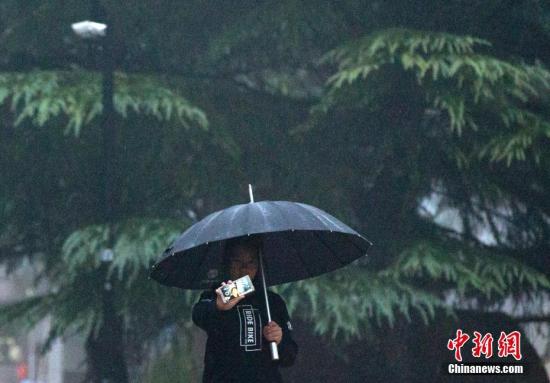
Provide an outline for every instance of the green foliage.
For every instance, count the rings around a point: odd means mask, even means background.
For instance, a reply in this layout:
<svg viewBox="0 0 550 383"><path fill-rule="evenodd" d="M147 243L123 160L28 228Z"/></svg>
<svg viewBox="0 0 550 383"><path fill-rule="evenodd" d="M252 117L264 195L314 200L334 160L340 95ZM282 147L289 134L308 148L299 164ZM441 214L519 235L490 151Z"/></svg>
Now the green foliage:
<svg viewBox="0 0 550 383"><path fill-rule="evenodd" d="M504 255L496 255L489 251L484 251L477 249L468 249L458 243L436 243L423 240L410 246L400 254L395 263L383 272L401 279L407 279L413 281L417 279L427 279L434 283L442 281L447 288L456 288L460 296L485 296L489 298L501 298L523 287L534 291L550 288L550 281L544 274L514 259Z"/></svg>
<svg viewBox="0 0 550 383"><path fill-rule="evenodd" d="M484 145L479 153L480 157L489 156L491 160L499 161L505 159L509 165L512 160L524 160L528 151L534 149L534 156L539 158L541 148L533 148L535 142L550 137L550 121L547 115L532 110L530 105L543 97L550 88L550 72L541 65L531 65L506 61L477 51L490 45L488 41L468 36L458 36L445 33L427 32L402 29L388 29L371 34L337 48L325 55L323 62L338 64L338 71L328 79L328 92L323 101L315 110L322 113L340 104L349 104L353 84L362 84L363 98L379 89L370 85L370 79L381 76L396 87L403 78L393 76L386 69L393 67L414 76L423 97L436 109L446 112L450 121L450 128L460 135L465 128L492 130L487 121L487 115L494 115L503 128L499 134Z"/></svg>
<svg viewBox="0 0 550 383"><path fill-rule="evenodd" d="M118 311L124 318L126 330L142 343L152 339L166 324L189 323L189 312L197 294L169 289L147 280L148 266L181 229L175 221L134 217L182 216L180 209L191 207L200 217L239 198L244 183L254 182L263 197L300 200L314 204L344 218L377 243L379 257L372 259L373 268L355 265L319 278L278 287L293 314L310 319L317 332L347 338L363 336L371 326L418 314L428 323L437 309L447 309L442 294L455 291L468 297L486 297L493 303L519 289L538 291L549 287L547 277L525 265L547 248L547 215L513 215L519 230L539 232L544 241L524 243L522 234L503 247L517 259L480 244L447 242L439 231L438 242L416 226L417 205L440 184L449 195L449 206L460 208L467 218L475 199L497 220L500 206L517 205L530 214L546 210L549 122L548 109L549 72L535 60L544 44L527 38L518 21L511 26L489 9L487 17L507 27L493 31L472 14L455 12L464 5L454 2L437 7L437 17L427 18L432 5L424 7L355 1L328 2L309 7L298 1L235 5L201 1L184 8L177 1L156 9L138 2L132 9L114 2L106 4L111 18L127 51L116 60L122 69L190 76L184 83L171 77L115 74L115 109L127 125L120 156L121 220L112 226L89 224L101 220L96 204L101 193L98 135L84 126L94 124L101 114L100 75L79 70L12 72L0 74L0 104L12 106L4 118L0 205L3 229L0 246L4 254L45 254L52 292L0 309L0 322L16 321L29 327L50 313L54 323L50 339L71 330L87 335L102 326L100 294L105 280L98 254L106 247L114 248L115 257L109 268ZM23 54L54 67L70 68L73 63L42 61L36 54L80 51L85 45L71 41L57 16L58 2L44 2L39 13L41 26L55 24L48 40L35 33L36 13L23 5L4 8L9 26L0 37L11 46L3 62L18 63L21 46L33 46ZM184 132L156 128L144 115L179 126L207 127L206 115L180 94L199 99L217 133L218 146L197 139L194 129ZM302 130L290 140L286 131L302 124L311 102L315 102L329 70L325 94L312 119L317 130ZM78 139L68 141L49 126L63 126ZM75 7L66 7L62 19L73 19ZM235 153L230 164L219 146ZM418 26L432 31L447 30L457 34L417 31ZM513 187L495 181L517 179ZM530 65L509 55L526 53L523 57ZM497 196L487 204L478 197ZM320 67L313 66L328 49ZM29 69L36 62L23 59ZM156 371L168 369L161 361ZM34 125L44 129L21 129ZM12 119L21 127L13 130Z"/></svg>
<svg viewBox="0 0 550 383"><path fill-rule="evenodd" d="M181 232L183 223L172 220L148 219L128 219L112 226L104 225L93 225L74 231L66 240L62 249L62 269L67 272L67 277L72 280L76 279L80 273L99 268L101 263L101 251L106 248L110 248L110 237L115 239L112 248L115 255L109 269L109 274L116 272L119 280L126 280L126 288L130 288L142 270L147 270L162 252L167 243L171 243Z"/></svg>
<svg viewBox="0 0 550 383"><path fill-rule="evenodd" d="M508 131L491 139L479 152L481 158L487 157L492 161L505 161L508 166L515 160L525 161L527 149L532 148L534 159L538 164L542 156L548 154L545 145L546 140L537 140L537 137L550 138L550 120L531 112L515 108L510 108L502 113L503 122ZM518 129L512 129L514 126Z"/></svg>
<svg viewBox="0 0 550 383"><path fill-rule="evenodd" d="M65 334L79 333L87 335L90 331L94 331L95 325L102 323L101 312L101 304L94 279L91 275L83 275L76 284L65 285L57 291L41 296L27 298L15 303L3 305L0 309L0 322L2 326L7 326L17 321L19 331L29 331L37 324L48 316L52 317L48 338L43 347L42 351L46 351L50 347L53 340Z"/></svg>
<svg viewBox="0 0 550 383"><path fill-rule="evenodd" d="M106 225L93 225L73 232L64 243L62 250L62 260L56 272L65 278L58 278L62 284L78 284L80 278L84 275L97 272L101 267L101 251L107 248L112 248L114 255L105 277L120 281L119 286L126 293L121 296L123 313L127 316L132 315L134 308L132 304L141 305L148 295L158 300L151 299L151 304L158 304L165 301L161 296L171 297L168 289L147 279L151 264L158 260L158 255L162 253L166 245L171 242L180 234L185 224L171 220L149 219L128 219L110 227ZM196 296L195 292L173 289L172 293L179 296L178 300L188 308L193 302ZM109 246L111 235L114 240L113 247Z"/></svg>
<svg viewBox="0 0 550 383"><path fill-rule="evenodd" d="M156 219L131 219L110 227L103 225L93 225L76 231L67 238L63 246L61 261L51 273L52 292L40 297L33 297L14 304L3 306L0 310L0 323L6 325L16 320L24 328L29 329L49 314L53 320L46 349L55 338L73 331L87 336L92 330L96 335L103 323L101 293L105 277L102 272L101 251L109 246L109 238L112 234L115 239L113 248L114 256L105 276L112 282L117 312L124 318L126 330L141 334L143 342L149 340L160 331L159 325L173 323L185 324L190 322L189 316L181 313L188 313L197 296L196 292L167 288L149 280L148 273L151 264L164 249L182 230L182 223L168 220L164 221Z"/></svg>
<svg viewBox="0 0 550 383"><path fill-rule="evenodd" d="M345 83L352 83L360 78L365 79L373 72L379 70L384 64L399 64L406 70L414 68L419 79L423 79L429 71L435 81L439 75L446 77L454 75L462 64L467 64L479 72L479 68L474 61L466 60L454 62L453 58L457 59L473 53L475 44L490 45L485 40L469 37L461 37L443 33L432 33L399 29L388 29L390 30L379 31L335 49L324 56L323 62L338 63L339 71L329 79L329 83L338 89Z"/></svg>
<svg viewBox="0 0 550 383"><path fill-rule="evenodd" d="M284 296L291 313L300 308L298 314L311 322L316 332L320 334L329 334L335 339L341 336L345 339L359 338L369 332L372 325L370 321L375 320L377 325L381 325L384 320L392 327L399 314L410 320L411 311L416 311L427 324L432 319L437 308L444 308L444 303L437 295L419 289L408 283L404 283L394 276L387 273L374 273L355 266L349 266L341 270L312 279L281 286L275 289Z"/></svg>
<svg viewBox="0 0 550 383"><path fill-rule="evenodd" d="M384 320L392 327L400 314L411 321L411 311L416 311L427 325L433 318L437 309L445 310L448 315L454 315L453 308L444 301L444 293L456 291L461 298L481 296L497 301L520 289L539 291L550 288L550 280L542 273L513 258L477 249L467 249L461 243L443 242L438 243L422 240L402 251L391 266L377 273L371 272L356 266L350 266L332 273L312 279L279 286L275 290L284 296L290 312L298 314L312 323L316 332L320 334L329 334L335 339L339 337L346 339L359 338L370 331L373 319L380 326ZM430 287L426 287L421 281L427 281Z"/></svg>
<svg viewBox="0 0 550 383"><path fill-rule="evenodd" d="M101 86L101 77L96 73L77 70L73 71L36 71L28 73L0 73L0 103L11 100L11 109L16 115L15 126L28 119L38 126L43 126L46 122L59 116L63 116L68 120L65 130L66 134L73 132L75 136L79 135L82 128L96 118L102 113ZM141 75L130 75L117 72L115 76L115 91L113 99L115 110L126 118L130 112L152 116L159 120L174 120L185 127L193 125L206 128L208 124L205 114L198 108L192 105L184 98L169 88L157 77Z"/></svg>

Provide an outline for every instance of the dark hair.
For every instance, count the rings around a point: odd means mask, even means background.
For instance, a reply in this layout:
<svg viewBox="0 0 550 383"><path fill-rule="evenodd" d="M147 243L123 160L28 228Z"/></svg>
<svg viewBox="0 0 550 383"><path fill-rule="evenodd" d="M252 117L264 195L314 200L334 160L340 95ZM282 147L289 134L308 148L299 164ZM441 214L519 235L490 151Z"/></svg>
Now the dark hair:
<svg viewBox="0 0 550 383"><path fill-rule="evenodd" d="M231 260L237 255L236 248L243 248L252 251L257 257L261 244L261 240L259 236L253 235L248 235L246 236L236 237L227 240L225 244L224 256L222 261L224 273L228 274Z"/></svg>

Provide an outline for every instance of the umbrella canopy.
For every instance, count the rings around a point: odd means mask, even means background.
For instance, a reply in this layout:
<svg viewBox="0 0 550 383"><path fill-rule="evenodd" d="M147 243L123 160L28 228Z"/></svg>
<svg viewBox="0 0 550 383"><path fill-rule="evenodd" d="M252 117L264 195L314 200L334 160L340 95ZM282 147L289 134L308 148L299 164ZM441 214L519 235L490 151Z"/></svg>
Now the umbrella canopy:
<svg viewBox="0 0 550 383"><path fill-rule="evenodd" d="M315 207L306 204L286 201L261 201L237 205L212 213L189 228L166 249L161 260L151 270L150 277L164 285L188 289L203 289L210 288L222 278L222 262L226 240L237 237L249 235L257 235L261 237L266 280L268 286L310 278L340 268L365 255L372 243L355 231L331 215Z"/></svg>

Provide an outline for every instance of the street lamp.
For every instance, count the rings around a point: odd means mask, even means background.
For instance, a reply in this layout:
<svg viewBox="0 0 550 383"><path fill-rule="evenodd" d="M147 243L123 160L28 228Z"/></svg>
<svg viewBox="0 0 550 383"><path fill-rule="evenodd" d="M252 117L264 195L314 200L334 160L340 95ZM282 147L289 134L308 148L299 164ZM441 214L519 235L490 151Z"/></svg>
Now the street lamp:
<svg viewBox="0 0 550 383"><path fill-rule="evenodd" d="M84 39L93 39L106 36L107 28L106 24L86 20L80 22L74 23L70 26L76 35Z"/></svg>
<svg viewBox="0 0 550 383"><path fill-rule="evenodd" d="M90 334L86 343L87 354L91 359L92 378L95 383L127 383L128 379L126 362L124 357L123 342L123 328L122 319L115 309L115 298L112 284L108 275L108 270L114 256L112 248L113 240L110 228L117 218L116 212L117 208L116 187L115 183L117 162L116 139L117 124L113 98L114 94L114 72L115 66L112 54L112 32L106 24L87 20L71 24L71 28L77 36L89 42L91 57L87 57L91 64L92 70L99 70L101 74L101 102L103 109L100 124L102 139L101 157L99 158L100 174L99 180L102 184L101 204L103 209L103 220L109 228L109 234L106 247L99 254L101 262L100 274L103 279L103 288L101 292L103 322L97 336ZM105 19L106 13L99 0L91 0L91 13L94 18ZM90 48L97 39L99 57L95 58L95 52Z"/></svg>

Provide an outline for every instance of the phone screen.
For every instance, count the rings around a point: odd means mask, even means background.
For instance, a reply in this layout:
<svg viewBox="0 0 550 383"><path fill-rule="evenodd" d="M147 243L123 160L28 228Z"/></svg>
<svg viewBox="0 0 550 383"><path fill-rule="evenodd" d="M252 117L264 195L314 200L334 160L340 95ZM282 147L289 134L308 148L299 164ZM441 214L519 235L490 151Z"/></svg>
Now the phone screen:
<svg viewBox="0 0 550 383"><path fill-rule="evenodd" d="M247 275L234 281L233 280L231 284L227 284L221 287L220 288L222 298L225 303L237 297L245 295L254 291L255 290L250 277Z"/></svg>

